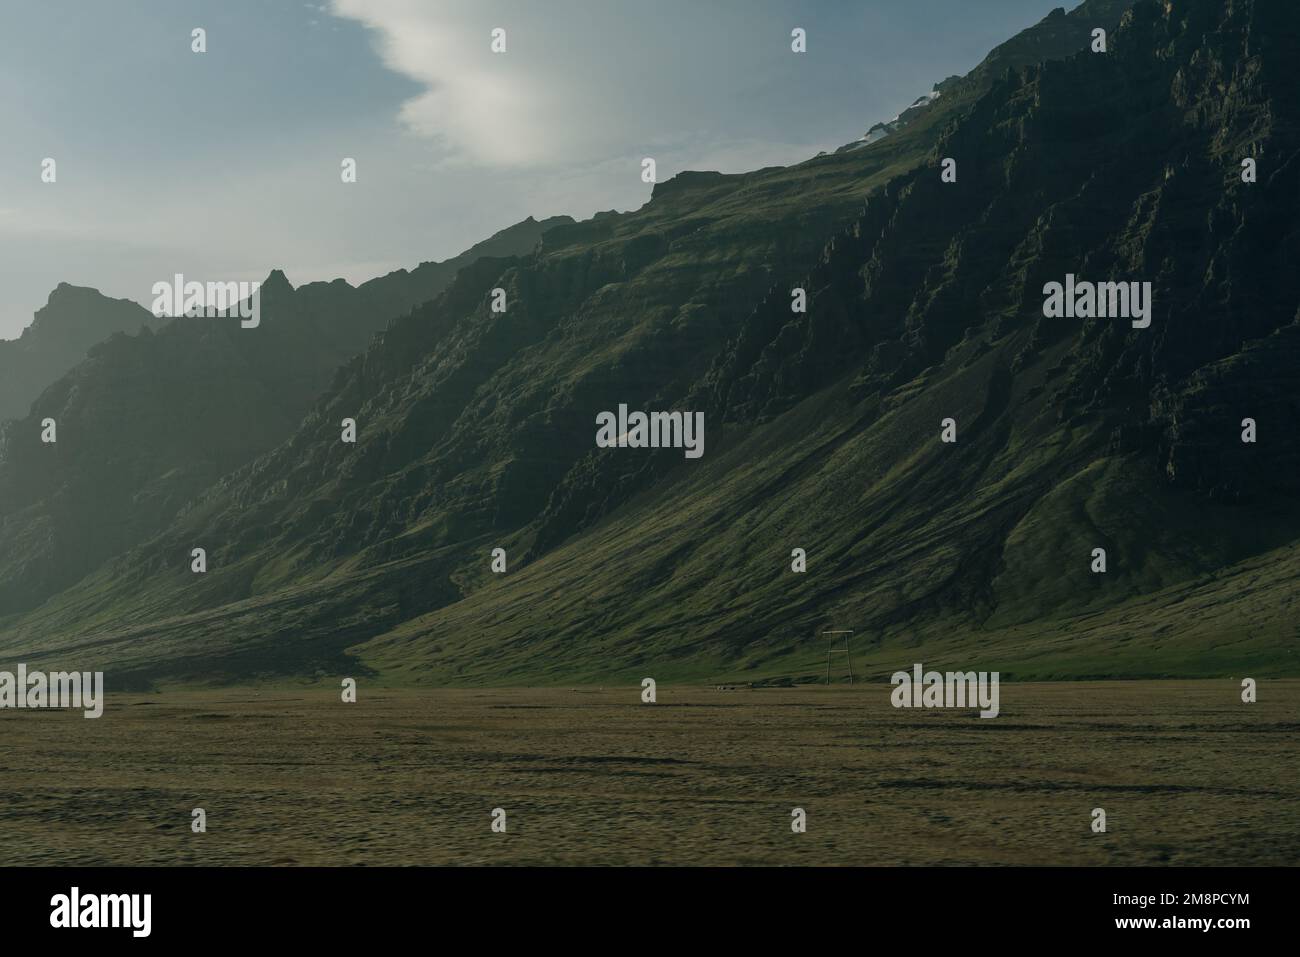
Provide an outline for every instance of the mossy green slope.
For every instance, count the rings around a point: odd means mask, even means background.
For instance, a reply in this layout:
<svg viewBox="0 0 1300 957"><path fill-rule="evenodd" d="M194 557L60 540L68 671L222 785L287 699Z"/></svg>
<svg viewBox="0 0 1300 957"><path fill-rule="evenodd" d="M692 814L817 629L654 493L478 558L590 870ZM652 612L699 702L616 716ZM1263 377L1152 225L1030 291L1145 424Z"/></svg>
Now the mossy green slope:
<svg viewBox="0 0 1300 957"><path fill-rule="evenodd" d="M1297 11L1270 3L1138 2L1110 35L1111 51L979 74L885 141L791 167L736 176L691 172L659 186L644 209L551 229L533 255L472 263L440 297L391 324L366 353L345 366L290 440L207 488L158 536L114 558L0 634L0 655L110 663L121 680L224 680L361 671L392 682L525 684L590 680L814 680L825 666L825 629L853 628L859 672L882 675L914 661L1003 671L1013 677L1295 674L1290 596L1298 560L1295 258L1300 199L1281 172L1242 184L1240 156L1285 171L1299 154L1300 104L1286 70L1297 51ZM706 455L593 448L594 415L624 402L635 408L700 408L708 421ZM1154 321L1044 319L1040 289L1065 275L1153 282ZM209 548L209 574L191 576L184 558L195 543ZM1268 424L1251 447L1237 437L1245 414ZM342 417L359 422L356 448L338 442ZM790 313L791 287L809 290L808 314ZM958 183L940 182L938 161L958 157ZM506 576L487 571L493 547L511 556ZM1053 17L1048 36L1092 25ZM957 420L958 443L940 442L942 419ZM808 572L789 570L794 547L808 550ZM1089 571L1095 547L1108 552L1106 575ZM506 290L508 312L490 311L492 289Z"/></svg>

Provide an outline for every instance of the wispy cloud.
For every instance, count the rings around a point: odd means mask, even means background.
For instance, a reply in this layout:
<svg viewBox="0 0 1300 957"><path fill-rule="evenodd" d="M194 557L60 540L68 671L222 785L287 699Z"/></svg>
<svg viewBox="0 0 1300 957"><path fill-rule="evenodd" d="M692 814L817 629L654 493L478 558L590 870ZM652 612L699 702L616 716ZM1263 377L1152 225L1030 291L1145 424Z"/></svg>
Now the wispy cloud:
<svg viewBox="0 0 1300 957"><path fill-rule="evenodd" d="M500 170L544 168L555 175L617 159L637 161L626 168L636 177L640 156L655 155L664 174L674 158L696 168L719 150L731 155L757 147L748 167L777 155L786 162L810 157L808 140L789 149L783 102L755 86L752 78L792 69L786 21L757 6L730 4L714 8L680 0L649 5L548 0L544 3L500 4L485 0L333 0L331 12L371 30L374 46L385 67L413 82L420 91L403 102L397 115L406 130L433 144L440 162ZM492 53L492 31L505 29L506 52Z"/></svg>
<svg viewBox="0 0 1300 957"><path fill-rule="evenodd" d="M377 50L386 66L425 88L402 105L399 118L411 132L437 142L447 159L500 167L540 165L565 161L589 134L590 115L577 115L585 96L556 71L529 69L536 59L520 49L511 50L511 30L507 24L507 53L495 55L490 49L492 22L484 18L480 8L460 3L424 4L415 0L333 0L332 13L361 23L375 33ZM514 43L524 44L524 31L520 29Z"/></svg>

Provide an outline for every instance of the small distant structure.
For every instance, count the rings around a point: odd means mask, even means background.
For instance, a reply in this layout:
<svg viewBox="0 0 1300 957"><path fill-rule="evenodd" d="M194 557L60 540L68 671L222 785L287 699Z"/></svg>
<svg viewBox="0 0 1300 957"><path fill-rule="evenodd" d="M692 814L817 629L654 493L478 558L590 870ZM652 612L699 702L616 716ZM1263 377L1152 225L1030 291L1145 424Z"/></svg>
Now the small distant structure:
<svg viewBox="0 0 1300 957"><path fill-rule="evenodd" d="M848 669L849 685L854 683L849 637L853 634L853 630L830 630L822 632L825 636L843 636L843 648L835 648L835 637L832 637L828 647L826 681L828 687L831 682L831 673L832 655L842 652L845 656Z"/></svg>

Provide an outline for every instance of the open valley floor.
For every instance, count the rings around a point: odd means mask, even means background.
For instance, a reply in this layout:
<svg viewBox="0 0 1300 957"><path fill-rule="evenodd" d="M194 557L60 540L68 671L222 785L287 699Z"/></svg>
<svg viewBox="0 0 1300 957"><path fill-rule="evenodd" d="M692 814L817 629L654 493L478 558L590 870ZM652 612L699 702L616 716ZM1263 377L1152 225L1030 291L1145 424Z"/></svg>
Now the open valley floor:
<svg viewBox="0 0 1300 957"><path fill-rule="evenodd" d="M219 865L894 865L917 864L1054 865L1295 865L1300 854L1300 777L1297 773L1300 680L1262 680L1257 704L1242 703L1238 679L1194 681L1002 683L1000 716L982 721L974 711L894 709L887 684L742 690L661 686L654 704L642 704L640 687L419 690L360 687L358 703L344 704L334 687L254 688L108 695L103 717L87 721L79 711L0 711L0 865L214 864ZM791 831L794 808L806 812L806 833ZM1093 833L1093 809L1106 811L1106 833ZM194 808L205 810L206 832L191 829ZM505 833L491 829L496 808L505 810Z"/></svg>

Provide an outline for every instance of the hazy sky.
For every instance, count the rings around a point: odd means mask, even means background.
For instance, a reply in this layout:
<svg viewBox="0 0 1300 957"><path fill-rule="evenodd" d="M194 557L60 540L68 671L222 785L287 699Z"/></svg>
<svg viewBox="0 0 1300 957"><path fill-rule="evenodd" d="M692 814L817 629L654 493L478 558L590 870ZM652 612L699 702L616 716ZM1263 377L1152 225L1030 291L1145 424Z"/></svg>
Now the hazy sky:
<svg viewBox="0 0 1300 957"><path fill-rule="evenodd" d="M294 284L341 276L353 282L455 253L524 217L637 208L650 196L640 177L640 158L655 156L660 181L685 168L736 171L799 161L859 137L873 122L891 117L942 78L971 69L991 47L1044 16L1061 0L321 0L0 0L0 338L14 338L61 280L149 304L151 284L180 272L198 281L256 279L281 266ZM357 159L358 183L340 182L342 158ZM807 30L808 53L790 52L790 30ZM41 183L41 162L48 156L57 162L57 183ZM191 52L193 28L206 29L207 53ZM505 28L507 52L491 53L491 31Z"/></svg>

